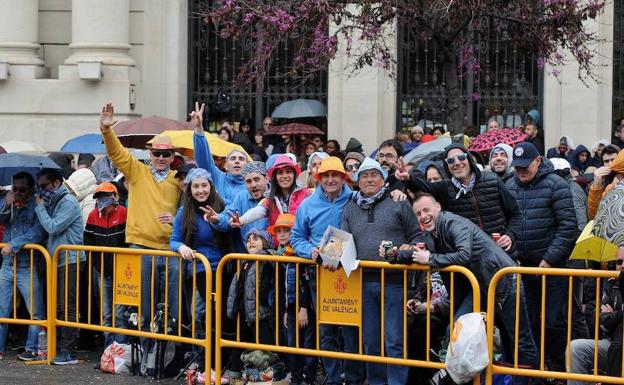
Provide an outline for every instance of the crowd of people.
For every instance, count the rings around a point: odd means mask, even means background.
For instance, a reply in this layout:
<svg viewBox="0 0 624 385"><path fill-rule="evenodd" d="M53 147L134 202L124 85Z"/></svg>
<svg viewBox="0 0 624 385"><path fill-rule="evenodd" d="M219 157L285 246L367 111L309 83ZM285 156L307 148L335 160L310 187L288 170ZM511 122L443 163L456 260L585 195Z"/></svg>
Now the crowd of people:
<svg viewBox="0 0 624 385"><path fill-rule="evenodd" d="M403 162L404 154L446 133L444 127L414 128L382 142L369 157L355 137L342 149L337 140L324 140L321 136L269 138L262 133L274 123L267 117L262 130L254 130L246 119L236 128L225 120L217 134L225 140L241 144L246 151L232 150L224 159L213 156L203 130L203 104L190 113L195 158L184 157L168 136L158 136L148 145L149 159L140 160L121 144L114 131L114 107L109 103L101 110L100 125L107 155L99 159L82 153L74 171L65 155L54 155L62 169L43 169L34 177L25 171L14 175L11 189L0 201L0 222L4 230L0 279L0 318L12 316L14 286L24 299L25 311L35 319L45 319L44 281L40 271L34 268L26 244L43 244L50 254L62 244L123 247L145 250L141 258L141 314L138 322L143 330L150 330L150 316L162 302L171 314L183 313L186 320L202 308L190 306L194 281L203 306L213 306L205 292L215 292L215 280L207 289L206 268L215 272L223 256L231 252L301 257L315 260L325 269L336 270L321 259L318 245L329 225L352 233L358 259L429 266L433 272L411 271L407 280L409 297L405 306L403 271L363 269L361 338L355 326L320 325L320 349L357 353L361 342L366 355L381 355L382 348L387 357L424 359L427 344L443 357L451 311L455 319L473 310L473 294L468 283L457 276L452 288L447 274L436 271L451 264L468 267L480 283L483 311L494 311L502 339L498 360L513 362L516 343L520 366L539 368L540 318L545 317L545 363L548 370L566 371L566 349L570 349L572 372L592 373L595 310L600 312L600 369L622 375L606 363L612 352L621 352L622 301L618 279L605 282L600 309L595 309L595 280L573 280L572 325L567 325L568 278L549 277L544 288L539 276L506 276L497 284L495 309L485 309L485 298L492 276L506 266L622 270L623 248L609 265L568 259L582 230L603 208L600 202L617 189L624 174L624 151L604 139L588 149L564 135L545 155L536 120L525 121L526 140L513 146L499 142L488 153L469 152L462 141L415 163ZM316 268L312 265L285 264L277 275L274 263L242 261L239 268L225 269L223 293L224 333L235 333L237 316L241 319L238 331L240 340L274 344L278 338L290 347L316 348ZM421 384L435 374L427 369L285 354L281 370L292 384ZM76 319L78 280L84 284L86 254L74 251L59 255L57 318ZM107 254L93 264L97 288L102 287L102 325L128 329L129 307L113 305L113 256ZM249 356L236 348L226 355L223 379L238 385L249 379ZM77 328L61 328L54 365L76 364ZM27 361L36 359L38 326L29 326L24 349L17 358ZM128 340L123 334L104 333L103 347ZM0 323L0 359L4 356L8 327ZM174 251L186 262L155 255L149 250ZM205 256L210 265L193 264L197 252ZM545 314L541 314L541 290L546 290ZM384 335L380 334L381 311L384 315ZM567 329L572 328L572 343L568 346ZM515 342L516 313L520 330ZM430 330L430 342L425 342L425 328ZM209 381L210 368L205 368L205 382ZM450 310L452 289L455 309ZM407 312L408 328L402 326Z"/></svg>

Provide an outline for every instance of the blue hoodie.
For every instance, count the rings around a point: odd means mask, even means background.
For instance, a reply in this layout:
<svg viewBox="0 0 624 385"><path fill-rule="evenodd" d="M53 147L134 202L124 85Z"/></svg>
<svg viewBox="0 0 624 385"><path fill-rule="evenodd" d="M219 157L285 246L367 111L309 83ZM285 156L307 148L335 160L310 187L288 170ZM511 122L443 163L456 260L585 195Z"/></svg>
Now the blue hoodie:
<svg viewBox="0 0 624 385"><path fill-rule="evenodd" d="M217 167L212 157L207 139L204 135L199 135L195 133L193 136L194 154L197 165L197 167L206 169L211 173L214 185L217 191L223 199L226 205L229 205L240 192L246 190L242 176L235 176L224 172Z"/></svg>
<svg viewBox="0 0 624 385"><path fill-rule="evenodd" d="M340 229L343 210L350 199L352 195L352 191L345 185L337 198L331 202L320 185L313 194L304 200L298 208L296 213L295 224L292 230L290 239L296 255L307 258L311 258L311 253L313 249L318 247L321 240L328 226L333 226Z"/></svg>

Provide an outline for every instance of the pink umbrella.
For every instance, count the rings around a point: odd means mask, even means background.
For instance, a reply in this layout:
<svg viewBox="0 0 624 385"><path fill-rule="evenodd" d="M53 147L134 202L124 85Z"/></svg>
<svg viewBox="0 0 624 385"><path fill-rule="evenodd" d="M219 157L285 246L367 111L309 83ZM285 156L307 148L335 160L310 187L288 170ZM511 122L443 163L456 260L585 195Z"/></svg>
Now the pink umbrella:
<svg viewBox="0 0 624 385"><path fill-rule="evenodd" d="M324 135L325 133L317 127L311 125L300 123L289 123L284 125L274 126L265 132L265 135Z"/></svg>
<svg viewBox="0 0 624 385"><path fill-rule="evenodd" d="M156 116L144 118L134 120L122 121L118 123L114 126L114 131L124 146L132 148L144 148L147 142L160 133L167 130L187 130L192 128L188 123Z"/></svg>
<svg viewBox="0 0 624 385"><path fill-rule="evenodd" d="M491 150L496 145L500 143L508 144L513 147L517 143L524 141L528 135L519 130L514 128L505 128L503 129L498 129L489 131L479 135L475 138L470 146L469 150L476 152L483 152Z"/></svg>

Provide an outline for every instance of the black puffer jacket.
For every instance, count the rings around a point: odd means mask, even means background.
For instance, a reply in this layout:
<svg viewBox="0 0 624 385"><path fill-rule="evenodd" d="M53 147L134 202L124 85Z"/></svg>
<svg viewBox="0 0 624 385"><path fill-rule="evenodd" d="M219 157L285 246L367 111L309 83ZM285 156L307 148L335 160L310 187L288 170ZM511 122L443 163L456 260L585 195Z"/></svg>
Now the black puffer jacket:
<svg viewBox="0 0 624 385"><path fill-rule="evenodd" d="M440 212L436 224L436 236L429 232L424 233L425 242L431 253L429 264L432 269L437 269L451 265L460 265L468 268L476 277L483 295L486 295L491 280L497 271L503 268L517 265L506 252L497 245L490 236L482 231L467 219L449 212ZM496 291L496 300L501 303L505 301L512 282L512 275L505 275L498 284Z"/></svg>
<svg viewBox="0 0 624 385"><path fill-rule="evenodd" d="M528 184L521 183L517 176L507 182L508 189L515 196L522 215L520 230L518 235L516 249L518 259L524 266L538 266L542 259L554 267L563 267L572 252L576 240L580 233L578 226L570 188L566 181L556 174L552 162L542 157L542 162L534 179Z"/></svg>
<svg viewBox="0 0 624 385"><path fill-rule="evenodd" d="M430 193L438 200L445 211L449 211L468 219L478 226L487 234L497 233L510 236L515 241L520 224L521 216L517 203L504 184L495 173L486 171L482 172L477 167L472 158L468 157L471 170L476 175L476 182L471 192L457 196L459 191L451 181L452 175L445 161L444 170L446 174L447 180L431 183L426 181L423 174L417 170L413 171L409 180L405 182L407 187L414 192L422 191ZM460 149L466 153L469 153L464 146L457 144L452 144L445 149L445 158L451 149Z"/></svg>

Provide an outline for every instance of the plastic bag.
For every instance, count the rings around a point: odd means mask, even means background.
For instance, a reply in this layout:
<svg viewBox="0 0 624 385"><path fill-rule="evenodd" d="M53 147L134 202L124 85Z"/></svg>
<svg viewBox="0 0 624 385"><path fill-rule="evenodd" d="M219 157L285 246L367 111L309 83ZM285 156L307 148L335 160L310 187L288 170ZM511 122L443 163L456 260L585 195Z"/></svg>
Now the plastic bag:
<svg viewBox="0 0 624 385"><path fill-rule="evenodd" d="M102 372L116 374L129 374L132 360L132 353L131 346L127 344L121 344L114 342L106 348L101 358L100 368Z"/></svg>
<svg viewBox="0 0 624 385"><path fill-rule="evenodd" d="M455 383L459 384L463 384L471 380L489 365L486 330L482 313L470 313L462 316L455 322L454 327L447 350L446 361L446 369Z"/></svg>

